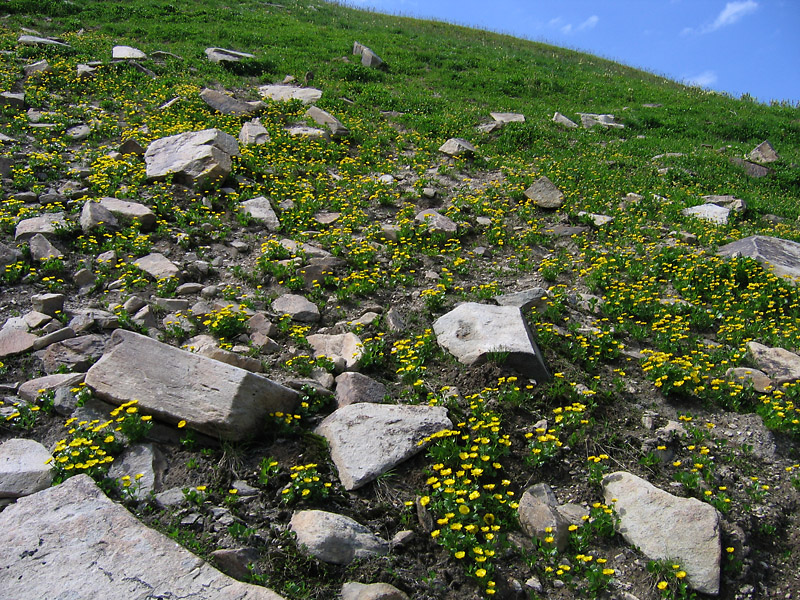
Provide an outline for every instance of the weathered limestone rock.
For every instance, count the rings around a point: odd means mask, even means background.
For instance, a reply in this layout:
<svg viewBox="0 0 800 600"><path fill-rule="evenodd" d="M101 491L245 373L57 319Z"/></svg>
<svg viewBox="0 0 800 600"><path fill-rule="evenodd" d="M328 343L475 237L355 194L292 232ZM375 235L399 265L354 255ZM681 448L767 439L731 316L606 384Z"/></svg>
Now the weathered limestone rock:
<svg viewBox="0 0 800 600"><path fill-rule="evenodd" d="M39 390L54 391L64 387L71 388L80 384L84 379L84 373L69 373L67 374L54 374L41 377L30 380L21 384L17 392L20 398L29 402L33 402L37 398Z"/></svg>
<svg viewBox="0 0 800 600"><path fill-rule="evenodd" d="M21 220L17 225L15 231L15 241L20 242L25 242L38 233L46 236L54 234L59 228L66 228L67 224L64 212L46 213L39 216Z"/></svg>
<svg viewBox="0 0 800 600"><path fill-rule="evenodd" d="M255 373L259 373L263 371L263 365L258 359L238 354L221 348L217 346L217 342L213 337L206 335L199 335L190 339L185 346L185 349L224 363Z"/></svg>
<svg viewBox="0 0 800 600"><path fill-rule="evenodd" d="M548 177L543 176L538 179L528 188L524 191L524 195L535 202L537 206L542 208L553 209L559 208L563 203L563 194L552 182Z"/></svg>
<svg viewBox="0 0 800 600"><path fill-rule="evenodd" d="M23 254L15 248L7 245L0 242L0 267L4 267L19 261L23 259Z"/></svg>
<svg viewBox="0 0 800 600"><path fill-rule="evenodd" d="M269 199L263 196L258 197L245 201L240 204L240 210L252 218L263 222L267 231L277 231L281 225L278 217L273 208Z"/></svg>
<svg viewBox="0 0 800 600"><path fill-rule="evenodd" d="M211 108L223 114L239 116L244 116L252 114L258 111L264 106L263 102L250 102L242 101L221 92L212 89L204 88L199 94L201 99Z"/></svg>
<svg viewBox="0 0 800 600"><path fill-rule="evenodd" d="M458 225L449 218L435 210L431 209L427 209L418 213L415 217L415 221L427 224L428 230L432 233L444 234L448 238L454 237L457 233Z"/></svg>
<svg viewBox="0 0 800 600"><path fill-rule="evenodd" d="M529 310L533 308L545 305L548 297L547 291L542 288L537 287L517 292L500 295L493 298L498 305L503 306L509 306L516 307L523 311Z"/></svg>
<svg viewBox="0 0 800 600"><path fill-rule="evenodd" d="M343 585L340 594L342 600L408 600L409 598L405 593L393 586L385 583L365 584L354 582L348 582Z"/></svg>
<svg viewBox="0 0 800 600"><path fill-rule="evenodd" d="M749 153L748 160L760 164L767 164L779 161L780 157L768 140L765 140Z"/></svg>
<svg viewBox="0 0 800 600"><path fill-rule="evenodd" d="M51 333L43 335L37 339L34 345L34 350L40 350L52 344L76 337L75 331L69 327L64 327L54 331Z"/></svg>
<svg viewBox="0 0 800 600"><path fill-rule="evenodd" d="M99 204L110 212L114 216L125 222L130 222L136 219L140 224L142 230L147 231L151 230L155 227L156 221L156 216L150 208L142 204L110 197L104 197L99 200Z"/></svg>
<svg viewBox="0 0 800 600"><path fill-rule="evenodd" d="M748 342L747 347L748 353L758 368L769 376L776 386L800 380L800 356L782 348L773 348L754 342Z"/></svg>
<svg viewBox="0 0 800 600"><path fill-rule="evenodd" d="M260 556L258 550L251 548L223 548L211 552L211 555L219 569L224 573L240 580L246 579L251 573L247 566L256 564Z"/></svg>
<svg viewBox="0 0 800 600"><path fill-rule="evenodd" d="M606 215L591 213L584 211L578 211L577 216L586 218L590 220L591 224L595 227L602 227L612 222L614 218Z"/></svg>
<svg viewBox="0 0 800 600"><path fill-rule="evenodd" d="M595 126L600 126L608 128L624 128L624 124L617 123L614 115L608 114L578 113L581 118L582 126L587 129L589 129Z"/></svg>
<svg viewBox="0 0 800 600"><path fill-rule="evenodd" d="M374 68L380 68L385 62L369 48L357 42L354 42L353 55L357 55L361 56L361 62L363 66Z"/></svg>
<svg viewBox="0 0 800 600"><path fill-rule="evenodd" d="M43 46L57 46L69 48L70 45L56 39L48 38L32 35L20 35L17 42L22 45Z"/></svg>
<svg viewBox="0 0 800 600"><path fill-rule="evenodd" d="M615 509L620 517L620 532L629 544L636 546L649 558L656 560L675 559L687 573L687 581L692 588L702 593L717 594L719 590L721 546L720 537L719 515L714 507L697 499L676 497L629 473L620 471L607 475L603 480L605 500L609 505L615 497Z"/></svg>
<svg viewBox="0 0 800 600"><path fill-rule="evenodd" d="M80 223L82 230L86 233L97 227L102 225L105 229L117 229L119 225L116 219L109 209L99 202L91 200L84 203L81 213Z"/></svg>
<svg viewBox="0 0 800 600"><path fill-rule="evenodd" d="M63 294L51 293L43 293L41 294L37 294L31 297L31 303L34 310L52 316L57 315L64 307L65 296Z"/></svg>
<svg viewBox="0 0 800 600"><path fill-rule="evenodd" d="M0 332L0 358L24 353L33 349L34 344L38 338L38 336L19 329L8 327L4 327Z"/></svg>
<svg viewBox="0 0 800 600"><path fill-rule="evenodd" d="M147 58L147 55L142 51L134 47L122 45L112 47L112 59L117 60L142 60Z"/></svg>
<svg viewBox="0 0 800 600"><path fill-rule="evenodd" d="M383 401L387 394L387 389L383 384L363 374L352 372L345 372L336 377L336 401L339 408L352 404L364 402L379 403Z"/></svg>
<svg viewBox="0 0 800 600"><path fill-rule="evenodd" d="M420 442L432 434L452 427L446 408L420 405L395 405L364 403L355 403L338 409L324 420L314 431L328 440L332 459L337 467L342 484L349 491L363 486L385 472L421 451Z"/></svg>
<svg viewBox="0 0 800 600"><path fill-rule="evenodd" d="M205 53L209 61L216 63L229 62L239 62L243 59L255 58L255 55L249 53L239 52L232 50L214 47L205 49Z"/></svg>
<svg viewBox="0 0 800 600"><path fill-rule="evenodd" d="M726 377L735 382L743 384L748 383L752 385L754 390L760 393L767 393L774 387L771 379L761 370L744 367L738 367L736 368L731 368L726 371Z"/></svg>
<svg viewBox="0 0 800 600"><path fill-rule="evenodd" d="M52 374L65 367L72 371L86 371L92 363L102 355L105 345L105 340L102 336L94 334L75 337L51 344L46 349L36 352L36 356L42 361L45 373Z"/></svg>
<svg viewBox="0 0 800 600"><path fill-rule="evenodd" d="M569 522L558 510L558 502L550 486L545 483L539 483L525 490L519 501L518 516L520 524L524 532L530 536L544 542L546 538L552 536L558 550L562 551L566 548L569 538Z"/></svg>
<svg viewBox="0 0 800 600"><path fill-rule="evenodd" d="M792 280L800 279L800 243L773 237L763 236L750 236L720 247L716 253L720 256L740 256L752 258L781 277Z"/></svg>
<svg viewBox="0 0 800 600"><path fill-rule="evenodd" d="M0 498L17 498L29 495L49 487L52 480L52 471L47 461L52 459L50 452L38 442L33 440L16 438L7 440L0 445Z"/></svg>
<svg viewBox="0 0 800 600"><path fill-rule="evenodd" d="M364 559L387 554L389 550L389 543L371 532L368 528L346 516L318 510L306 510L293 513L289 528L297 535L297 544L305 548L310 554L325 562L346 565L357 559Z"/></svg>
<svg viewBox="0 0 800 600"><path fill-rule="evenodd" d="M564 115L557 111L552 118L553 122L557 123L568 128L578 128L579 126L574 122Z"/></svg>
<svg viewBox="0 0 800 600"><path fill-rule="evenodd" d="M433 326L439 344L456 356L461 363L468 365L481 364L487 360L490 354L497 353L508 354L504 362L527 377L532 377L541 383L550 379L550 375L519 308L511 306L494 306L475 303L464 303L436 320Z"/></svg>
<svg viewBox="0 0 800 600"><path fill-rule="evenodd" d="M318 307L303 296L292 294L284 294L273 301L272 306L273 310L281 315L288 314L294 321L310 323L319 321L320 315Z"/></svg>
<svg viewBox="0 0 800 600"><path fill-rule="evenodd" d="M14 600L49 600L86 597L88 589L95 598L194 598L201 600L283 600L280 596L266 588L239 582L221 573L162 534L143 525L128 510L108 499L88 476L80 474L59 485L21 499L0 513L0 546L16 550L0 555L0 589L14 590Z"/></svg>
<svg viewBox="0 0 800 600"><path fill-rule="evenodd" d="M737 157L731 157L730 162L743 168L746 174L755 178L760 178L769 175L772 171L771 169L762 165L753 162L747 161Z"/></svg>
<svg viewBox="0 0 800 600"><path fill-rule="evenodd" d="M349 129L344 126L338 119L329 113L315 106L311 106L306 112L306 116L310 118L319 125L328 127L330 131L331 136L336 139L349 135Z"/></svg>
<svg viewBox="0 0 800 600"><path fill-rule="evenodd" d="M511 113L491 112L490 115L496 122L504 124L512 122L525 122L525 117L523 114L515 113Z"/></svg>
<svg viewBox="0 0 800 600"><path fill-rule="evenodd" d="M180 274L180 269L162 254L158 253L152 253L134 261L134 265L152 277L157 280L173 277L178 277Z"/></svg>
<svg viewBox="0 0 800 600"><path fill-rule="evenodd" d="M285 101L294 99L298 99L304 104L310 104L320 99L322 95L322 91L314 88L304 88L285 85L265 85L257 88L261 96L277 101Z"/></svg>
<svg viewBox="0 0 800 600"><path fill-rule="evenodd" d="M315 334L306 337L314 352L314 357L325 356L332 360L337 367L338 372L356 370L363 355L362 343L359 337L352 332L341 334Z"/></svg>
<svg viewBox="0 0 800 600"><path fill-rule="evenodd" d="M29 77L36 73L47 73L52 72L52 68L46 59L38 61L24 67L24 72L26 77Z"/></svg>
<svg viewBox="0 0 800 600"><path fill-rule="evenodd" d="M239 155L238 143L235 138L218 129L209 129L200 131L183 133L158 139L150 143L145 154L146 172L149 181L162 180L172 175L176 182L192 186L202 186L212 181L226 178L231 172L231 157Z"/></svg>
<svg viewBox="0 0 800 600"><path fill-rule="evenodd" d="M439 148L439 152L453 157L465 155L469 156L475 154L477 151L475 147L469 142L462 138L450 138Z"/></svg>
<svg viewBox="0 0 800 600"><path fill-rule="evenodd" d="M46 237L41 234L35 234L28 242L32 260L43 261L55 258L63 258L64 256L63 252L54 246Z"/></svg>
<svg viewBox="0 0 800 600"><path fill-rule="evenodd" d="M741 213L745 211L747 207L746 202L743 200L731 195L705 195L701 198L708 203L724 207L734 212Z"/></svg>
<svg viewBox="0 0 800 600"><path fill-rule="evenodd" d="M118 404L138 398L141 410L171 424L186 419L188 427L214 437L232 440L241 440L261 430L265 416L270 412L292 410L298 400L298 393L268 379L238 368L161 343L144 336L124 330L115 330L104 356L86 373L86 384L93 388L98 396Z"/></svg>
<svg viewBox="0 0 800 600"><path fill-rule="evenodd" d="M296 124L284 128L288 135L292 136L305 137L315 139L320 139L329 140L330 136L328 132L317 128Z"/></svg>
<svg viewBox="0 0 800 600"><path fill-rule="evenodd" d="M2 92L0 95L0 106L23 110L26 105L24 93L10 92Z"/></svg>
<svg viewBox="0 0 800 600"><path fill-rule="evenodd" d="M267 143L271 140L268 131L261 123L258 119L253 119L255 120L244 123L239 135L239 143L243 145L262 145Z"/></svg>
<svg viewBox="0 0 800 600"><path fill-rule="evenodd" d="M165 459L158 447L150 443L131 445L115 460L108 474L112 478L127 481L122 479L127 477L131 485L125 486L137 500L144 500L148 498L154 493L161 491L161 484L164 473L167 467Z"/></svg>
<svg viewBox="0 0 800 600"><path fill-rule="evenodd" d="M686 216L691 216L698 219L719 225L727 225L730 212L728 208L709 203L683 209L682 214Z"/></svg>

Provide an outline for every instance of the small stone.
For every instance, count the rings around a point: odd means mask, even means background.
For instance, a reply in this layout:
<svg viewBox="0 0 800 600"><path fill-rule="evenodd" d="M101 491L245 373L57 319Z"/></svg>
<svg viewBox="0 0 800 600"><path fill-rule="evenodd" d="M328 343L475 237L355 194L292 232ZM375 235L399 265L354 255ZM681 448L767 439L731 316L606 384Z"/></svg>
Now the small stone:
<svg viewBox="0 0 800 600"><path fill-rule="evenodd" d="M91 129L88 125L82 124L68 128L65 132L65 135L69 138L74 141L83 141L87 139L91 134Z"/></svg>
<svg viewBox="0 0 800 600"><path fill-rule="evenodd" d="M138 49L130 46L121 45L112 47L112 59L117 60L142 60L148 58L145 53Z"/></svg>
<svg viewBox="0 0 800 600"><path fill-rule="evenodd" d="M340 594L340 600L408 600L409 598L405 593L393 586L385 583L365 584L354 582L348 582L343 585Z"/></svg>
<svg viewBox="0 0 800 600"><path fill-rule="evenodd" d="M28 242L31 256L32 259L40 262L52 259L60 259L64 258L64 254L57 248L45 237L41 234L36 233Z"/></svg>
<svg viewBox="0 0 800 600"><path fill-rule="evenodd" d="M559 112L555 112L552 121L568 128L578 128L578 124L574 122Z"/></svg>
<svg viewBox="0 0 800 600"><path fill-rule="evenodd" d="M454 157L465 155L470 156L477 152L476 148L468 141L462 138L450 138L439 148L439 152Z"/></svg>
<svg viewBox="0 0 800 600"><path fill-rule="evenodd" d="M99 202L93 201L88 201L83 206L80 219L81 227L85 234L98 227L102 227L113 230L118 228L118 223L116 219L109 209Z"/></svg>
<svg viewBox="0 0 800 600"><path fill-rule="evenodd" d="M386 387L381 383L365 375L353 372L345 372L336 377L336 399L338 407L342 407L351 404L362 402L369 402L378 403L382 402L388 393Z"/></svg>
<svg viewBox="0 0 800 600"><path fill-rule="evenodd" d="M320 313L318 307L303 296L291 294L284 294L273 301L272 306L273 310L280 315L288 314L292 320L300 322L313 323L320 320Z"/></svg>
<svg viewBox="0 0 800 600"><path fill-rule="evenodd" d="M258 87L258 92L264 97L269 98L275 101L286 101L294 99L298 99L304 104L310 104L317 101L321 98L323 91L313 88L308 88L283 85L267 85Z"/></svg>
<svg viewBox="0 0 800 600"><path fill-rule="evenodd" d="M267 129L262 124L258 119L244 123L238 137L240 145L262 145L267 143L271 140Z"/></svg>
<svg viewBox="0 0 800 600"><path fill-rule="evenodd" d="M529 188L525 190L524 195L535 202L538 207L552 209L559 208L563 203L563 194L552 182L548 177L542 176L533 183Z"/></svg>
<svg viewBox="0 0 800 600"><path fill-rule="evenodd" d="M264 224L267 231L277 231L280 227L280 222L278 217L273 208L269 199L263 196L259 196L240 204L240 210L245 214L256 220L260 221Z"/></svg>
<svg viewBox="0 0 800 600"><path fill-rule="evenodd" d="M41 294L37 294L31 297L32 308L37 311L51 316L55 316L63 311L65 298L64 294L48 293Z"/></svg>
<svg viewBox="0 0 800 600"><path fill-rule="evenodd" d="M346 565L357 559L364 559L387 554L389 550L389 543L375 535L368 528L345 516L317 510L306 510L293 513L289 528L296 533L299 546L318 559L328 563Z"/></svg>
<svg viewBox="0 0 800 600"><path fill-rule="evenodd" d="M48 462L52 460L50 452L37 441L26 439L10 439L0 444L0 498L17 498L29 495L49 487L52 479L52 470Z"/></svg>
<svg viewBox="0 0 800 600"><path fill-rule="evenodd" d="M249 53L239 52L221 48L212 47L205 49L205 53L209 61L216 63L229 62L239 62L243 59L248 59L255 58L255 55Z"/></svg>

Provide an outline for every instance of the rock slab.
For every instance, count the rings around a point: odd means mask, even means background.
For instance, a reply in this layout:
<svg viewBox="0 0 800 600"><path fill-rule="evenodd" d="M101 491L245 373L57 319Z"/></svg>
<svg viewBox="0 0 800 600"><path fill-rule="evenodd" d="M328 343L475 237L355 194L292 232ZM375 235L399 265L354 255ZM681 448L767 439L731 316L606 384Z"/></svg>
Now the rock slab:
<svg viewBox="0 0 800 600"><path fill-rule="evenodd" d="M268 589L239 582L221 573L162 534L145 526L123 507L109 500L87 475L76 475L60 485L21 499L0 513L0 545L5 548L14 548L14 552L4 552L0 558L0 588L13 593L14 600L50 600L88 597L130 599L137 598L192 598L198 600L282 600L280 596Z"/></svg>
<svg viewBox="0 0 800 600"><path fill-rule="evenodd" d="M116 404L138 399L140 409L172 425L184 419L188 427L211 436L234 441L244 439L261 431L268 412L292 410L298 401L297 393L275 382L242 369L182 350L130 331L116 330L102 358L86 374L86 384L93 388L98 396Z"/></svg>
<svg viewBox="0 0 800 600"><path fill-rule="evenodd" d="M17 438L5 441L0 447L0 498L17 498L29 495L49 487L52 480L51 467L45 462L52 458L50 453L43 445L33 440Z"/></svg>
<svg viewBox="0 0 800 600"><path fill-rule="evenodd" d="M527 377L531 377L541 383L550 380L550 375L520 309L513 306L494 306L475 303L463 303L435 321L433 327L439 344L456 356L461 363L468 365L476 365L484 363L494 353L506 354L505 363Z"/></svg>
<svg viewBox="0 0 800 600"><path fill-rule="evenodd" d="M725 245L719 248L717 254L721 256L731 257L738 256L751 258L773 271L777 275L793 281L800 277L800 243L768 236L750 236Z"/></svg>
<svg viewBox="0 0 800 600"><path fill-rule="evenodd" d="M306 510L294 513L290 523L290 528L297 536L298 545L304 546L310 554L323 561L335 564L348 564L357 559L364 559L387 554L389 550L389 543L371 532L368 528L346 516L318 510Z"/></svg>
<svg viewBox="0 0 800 600"><path fill-rule="evenodd" d="M163 180L171 175L176 182L192 186L201 186L218 179L223 179L229 175L232 169L231 157L240 155L237 139L218 129L208 129L200 131L183 133L158 139L150 143L145 154L146 174L149 181Z"/></svg>
<svg viewBox="0 0 800 600"><path fill-rule="evenodd" d="M552 209L559 208L563 203L563 194L553 183L548 177L542 176L533 183L530 187L525 190L524 195L535 202L538 207Z"/></svg>
<svg viewBox="0 0 800 600"><path fill-rule="evenodd" d="M657 560L676 560L687 573L687 581L692 588L702 593L715 594L719 592L721 546L719 516L715 508L694 498L679 498L657 488L645 480L626 472L621 471L607 475L603 481L605 500L608 505L615 498L615 509L620 517L620 532L628 543L638 547L649 558Z"/></svg>
<svg viewBox="0 0 800 600"><path fill-rule="evenodd" d="M759 369L767 374L776 386L800 380L800 356L782 348L773 348L754 342L748 342L747 347L748 353Z"/></svg>
<svg viewBox="0 0 800 600"><path fill-rule="evenodd" d="M315 433L326 438L329 444L331 457L337 467L342 484L348 491L360 488L385 472L416 454L424 448L418 444L430 435L452 427L452 422L448 419L446 408L420 405L395 405L364 403L356 403L337 409L316 428Z"/></svg>

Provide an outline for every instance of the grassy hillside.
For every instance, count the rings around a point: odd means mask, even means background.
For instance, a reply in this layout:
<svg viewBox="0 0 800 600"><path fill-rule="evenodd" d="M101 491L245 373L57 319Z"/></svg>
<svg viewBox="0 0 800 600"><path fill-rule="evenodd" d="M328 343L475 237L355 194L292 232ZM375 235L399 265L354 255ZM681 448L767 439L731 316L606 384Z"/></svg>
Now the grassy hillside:
<svg viewBox="0 0 800 600"><path fill-rule="evenodd" d="M144 331L121 306L133 295L150 303L158 322L148 333L179 347L201 332L262 362L267 376L282 382L333 368L311 357L307 337L321 329L357 331L363 343L362 372L388 386L387 403L445 405L459 435L433 440L428 450L355 493L343 491L325 445L311 430L335 408L327 396L309 392L298 417L272 416L261 437L246 444L219 443L181 430L159 441L171 467L164 486L186 488L187 506L164 510L132 499L123 484L105 481L106 488L140 517L207 559L214 549L247 546L258 552L250 579L290 598L332 598L347 580L391 582L414 598L596 598L629 591L641 599L693 597L671 564L652 564L613 531L613 510L602 504L602 475L627 470L670 492L710 503L722 514L722 598L776 598L798 594L799 384L790 383L760 391L727 373L731 367L754 366L745 346L751 341L796 352L800 347L800 294L795 286L746 258L720 259L717 247L756 233L800 242L800 110L786 105L769 106L688 87L596 57L482 31L373 13L307 0L217 2L9 0L0 9L0 91L25 91L26 109L2 106L0 132L12 138L0 151L9 160L0 207L1 242L23 253L0 273L2 321L30 310L30 295L47 291L67 294L67 312L88 307L112 309L123 327ZM318 104L350 128L348 137L332 141L290 136L285 126L307 120L300 102L268 103L257 114L271 136L264 146L243 146L228 180L198 191L169 182L148 184L140 156L115 152L126 139L146 145L163 136L216 127L236 137L247 118L219 114L198 98L203 87L225 90L244 100L258 100L256 87L288 76L324 91ZM463 301L493 304L492 297L538 286L547 290L547 300L524 314L554 378L550 383L527 381L505 365L502 352L481 366L465 367L437 345L431 323ZM386 538L410 528L417 537L388 556L338 567L304 556L286 529L292 509L318 508L351 515ZM144 203L157 214L157 228L82 232L75 222L52 239L66 256L37 262L13 234L21 219L63 210L76 222L85 200L108 196ZM539 481L550 484L561 502L581 503L592 515L563 552L520 534L514 505L526 488ZM204 317L162 308L151 297L174 297L179 281L149 279L132 263L152 251L165 252L175 264L211 263L206 273L186 269L192 281L217 288L220 304ZM8 400L0 440L30 436L52 447L63 434L63 417ZM707 195L733 195L747 207L721 226L681 214ZM309 327L272 313L271 302L286 291L304 295L319 307L323 320ZM278 243L285 239L312 244L343 260L330 277L310 286L303 276L311 256ZM767 177L753 178L734 162L768 139L781 156ZM239 202L266 195L280 214L281 229L274 234L239 213ZM266 311L276 325L278 350L270 352L245 338L250 311ZM2 380L23 381L44 374L42 361L27 353L3 358ZM567 129L551 120L556 110L580 123L579 113L612 113L625 128ZM565 194L558 210L541 209L522 193L544 175ZM455 236L432 233L414 215L431 206L458 224ZM133 45L151 56L141 62L154 76L110 59L113 45ZM256 58L225 66L207 61L203 51L212 45L254 54ZM473 158L447 158L437 150L450 137L465 138L478 149ZM61 38L70 48L18 45L22 27ZM371 48L386 62L386 69L365 68L351 52L355 40ZM490 112L522 112L526 120L483 134ZM242 478L261 491L255 501L240 500L229 489ZM307 495L295 475L310 463L327 489L310 477ZM219 506L231 510L236 526L219 527L210 515ZM471 500L453 504L439 489L453 467L452 493ZM92 131L77 143L65 131L84 122ZM84 268L94 280L81 294L73 276ZM24 67L45 58L51 69L24 77ZM76 66L99 60L94 77L78 78ZM368 325L351 323L371 310L382 316ZM542 591L514 587L532 577L540 579ZM477 451L486 469L461 466ZM200 513L202 526L184 524L189 512ZM389 308L401 314L403 327L390 323ZM614 218L599 226L585 212ZM116 259L100 263L95 257L110 250Z"/></svg>

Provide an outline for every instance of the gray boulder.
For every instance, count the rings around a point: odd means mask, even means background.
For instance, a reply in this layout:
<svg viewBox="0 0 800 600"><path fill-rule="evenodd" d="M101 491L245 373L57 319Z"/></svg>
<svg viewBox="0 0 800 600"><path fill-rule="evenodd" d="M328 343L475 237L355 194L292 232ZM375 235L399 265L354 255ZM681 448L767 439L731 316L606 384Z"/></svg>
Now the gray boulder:
<svg viewBox="0 0 800 600"><path fill-rule="evenodd" d="M629 473L620 471L607 475L603 480L605 500L608 505L615 499L614 507L620 518L619 531L628 543L637 547L649 558L655 560L673 560L678 562L687 574L687 581L692 588L702 593L717 594L719 589L721 549L719 515L714 507L697 499L676 497Z"/></svg>
<svg viewBox="0 0 800 600"><path fill-rule="evenodd" d="M595 126L601 126L607 128L624 128L624 125L617 122L615 116L611 114L578 113L581 119L582 125L584 128L589 129Z"/></svg>
<svg viewBox="0 0 800 600"><path fill-rule="evenodd" d="M260 432L267 413L291 411L299 400L297 393L269 379L230 365L158 342L148 337L124 330L115 330L103 357L86 373L86 384L93 388L98 396L115 404L121 404L137 398L142 410L168 423L174 424L185 419L188 427L217 438L232 440L241 440Z"/></svg>
<svg viewBox="0 0 800 600"><path fill-rule="evenodd" d="M119 225L116 219L109 209L99 202L90 200L84 203L81 213L80 222L82 230L86 233L97 227L102 226L107 229L117 229Z"/></svg>
<svg viewBox="0 0 800 600"><path fill-rule="evenodd" d="M147 55L142 51L134 47L122 45L112 47L112 59L117 60L142 60L147 58Z"/></svg>
<svg viewBox="0 0 800 600"><path fill-rule="evenodd" d="M476 148L468 141L462 138L450 138L439 148L439 152L452 157L462 156L471 156L477 152Z"/></svg>
<svg viewBox="0 0 800 600"><path fill-rule="evenodd" d="M490 115L494 120L495 122L503 124L514 122L525 122L525 117L523 114L515 113L511 113L491 112Z"/></svg>
<svg viewBox="0 0 800 600"><path fill-rule="evenodd" d="M39 216L21 220L17 225L15 231L15 241L20 242L25 242L38 233L46 236L54 234L58 229L68 227L64 212L58 212L56 213L46 213Z"/></svg>
<svg viewBox="0 0 800 600"><path fill-rule="evenodd" d="M542 176L524 191L524 195L535 202L537 206L542 208L553 209L559 208L563 203L563 194L553 183L548 177Z"/></svg>
<svg viewBox="0 0 800 600"><path fill-rule="evenodd" d="M320 99L323 91L313 88L298 87L286 85L263 85L257 89L261 96L277 101L286 101L294 99L298 99L304 104L310 104Z"/></svg>
<svg viewBox="0 0 800 600"><path fill-rule="evenodd" d="M566 547L569 539L569 521L559 512L557 499L549 485L545 483L539 483L525 490L520 499L518 509L518 518L523 531L530 536L542 542L551 535L555 544L559 551L563 551Z"/></svg>
<svg viewBox="0 0 800 600"><path fill-rule="evenodd" d="M235 138L218 129L209 129L200 131L183 133L158 139L150 143L145 153L146 173L148 181L162 180L171 175L176 182L192 186L203 186L213 181L225 179L231 172L231 157L239 155L238 143Z"/></svg>
<svg viewBox="0 0 800 600"><path fill-rule="evenodd" d="M325 356L333 361L339 371L349 371L357 369L363 354L362 342L358 336L353 333L349 332L342 334L315 334L306 337L314 352L315 357Z"/></svg>
<svg viewBox="0 0 800 600"><path fill-rule="evenodd" d="M263 102L250 102L242 101L221 92L212 89L204 88L199 94L201 99L211 108L223 114L239 116L246 116L255 113L264 106Z"/></svg>
<svg viewBox="0 0 800 600"><path fill-rule="evenodd" d="M43 261L55 258L63 258L64 254L49 241L44 235L38 233L31 237L28 243L32 260Z"/></svg>
<svg viewBox="0 0 800 600"><path fill-rule="evenodd" d="M361 56L361 62L364 67L377 68L381 67L385 62L369 48L363 45L358 42L354 42L353 51L353 55Z"/></svg>
<svg viewBox="0 0 800 600"><path fill-rule="evenodd" d="M10 327L4 327L0 332L0 358L24 353L33 349L35 343L39 337L26 331Z"/></svg>
<svg viewBox="0 0 800 600"><path fill-rule="evenodd" d="M720 247L716 253L720 256L732 257L737 256L752 258L779 276L792 280L800 278L800 243L773 237L763 236L750 236Z"/></svg>
<svg viewBox="0 0 800 600"><path fill-rule="evenodd" d="M20 35L17 42L22 45L37 46L58 46L68 48L72 47L70 45L56 39L48 38L32 35Z"/></svg>
<svg viewBox="0 0 800 600"><path fill-rule="evenodd" d="M415 217L415 221L426 224L429 232L441 234L448 238L456 237L458 227L456 223L446 216L433 209L427 209L418 213Z"/></svg>
<svg viewBox="0 0 800 600"><path fill-rule="evenodd" d="M579 126L574 122L564 115L557 111L554 114L552 121L561 125L568 128L578 128Z"/></svg>
<svg viewBox="0 0 800 600"><path fill-rule="evenodd" d="M131 445L116 459L108 473L109 477L122 481L126 476L131 485L125 486L136 500L145 500L161 490L162 480L167 467L165 459L158 447L150 443Z"/></svg>
<svg viewBox="0 0 800 600"><path fill-rule="evenodd" d="M365 375L354 372L345 372L336 377L336 401L339 408L352 404L363 402L379 403L383 401L387 394L386 386L379 382Z"/></svg>
<svg viewBox="0 0 800 600"><path fill-rule="evenodd" d="M147 231L151 230L155 227L156 221L156 216L150 208L142 204L110 197L104 197L99 200L99 204L110 212L114 216L125 222L132 222L135 218L140 224L142 230Z"/></svg>
<svg viewBox="0 0 800 600"><path fill-rule="evenodd" d="M762 164L767 164L779 161L780 157L768 140L766 140L760 144L749 153L747 159L755 163Z"/></svg>
<svg viewBox="0 0 800 600"><path fill-rule="evenodd" d="M329 113L315 106L310 106L306 112L306 116L310 118L319 125L327 127L330 131L330 135L335 139L349 135L349 129L344 126L338 119Z"/></svg>
<svg viewBox="0 0 800 600"><path fill-rule="evenodd" d="M134 265L155 279L159 280L174 277L180 276L180 269L173 263L163 255L159 253L152 253L134 261Z"/></svg>
<svg viewBox="0 0 800 600"><path fill-rule="evenodd" d="M516 307L523 311L529 310L533 308L545 306L548 298L547 291L542 288L536 287L516 292L500 295L493 298L498 305L503 306L511 306Z"/></svg>
<svg viewBox="0 0 800 600"><path fill-rule="evenodd" d="M17 498L29 495L47 488L51 485L52 473L50 466L45 462L53 459L50 452L38 442L33 440L16 438L7 440L0 445L0 498Z"/></svg>
<svg viewBox="0 0 800 600"><path fill-rule="evenodd" d="M337 409L316 428L315 433L324 437L329 442L331 458L337 467L342 484L348 491L360 488L390 469L418 453L424 448L419 443L430 435L452 427L446 408L421 405L399 405L356 403Z"/></svg>
<svg viewBox="0 0 800 600"><path fill-rule="evenodd" d="M221 573L164 535L142 524L126 509L110 500L86 474L72 477L62 484L21 499L0 513L0 546L16 550L0 555L0 589L14 590L14 600L55 600L61 598L83 598L89 596L97 598L193 598L199 600L282 600L281 596L264 587L241 583Z"/></svg>
<svg viewBox="0 0 800 600"><path fill-rule="evenodd" d="M306 510L293 513L289 528L296 534L298 544L319 560L330 563L346 565L357 559L366 559L389 553L389 542L375 535L366 527L346 516L318 510Z"/></svg>
<svg viewBox="0 0 800 600"><path fill-rule="evenodd" d="M343 586L340 593L342 600L408 600L408 596L400 590L389 584L384 583L364 584L356 582L346 582Z"/></svg>
<svg viewBox="0 0 800 600"><path fill-rule="evenodd" d="M239 62L243 59L248 59L255 58L255 55L249 53L239 52L232 50L214 47L205 48L205 53L209 61L214 63L235 62Z"/></svg>
<svg viewBox="0 0 800 600"><path fill-rule="evenodd" d="M255 120L244 123L239 134L239 143L243 145L262 145L267 143L271 140L268 131L261 123L258 119L253 119Z"/></svg>
<svg viewBox="0 0 800 600"><path fill-rule="evenodd" d="M267 231L277 231L281 225L278 217L273 208L269 199L263 196L258 197L245 201L240 204L240 210L254 219L263 222Z"/></svg>
<svg viewBox="0 0 800 600"><path fill-rule="evenodd" d="M520 309L513 306L494 306L475 303L464 303L436 320L433 326L439 345L451 352L462 364L475 365L483 363L493 354L503 354L505 363L518 371L525 376L533 378L541 383L550 380L550 375Z"/></svg>
<svg viewBox="0 0 800 600"><path fill-rule="evenodd" d="M273 310L280 315L287 314L295 321L310 323L316 322L320 320L320 315L318 307L303 296L292 294L284 294L273 301L272 306Z"/></svg>
<svg viewBox="0 0 800 600"><path fill-rule="evenodd" d="M724 225L728 223L730 209L713 204L708 203L687 208L682 211L682 215L693 217L717 225Z"/></svg>
<svg viewBox="0 0 800 600"><path fill-rule="evenodd" d="M748 353L758 369L766 373L776 386L800 380L800 356L782 348L772 348L752 341L747 344Z"/></svg>

